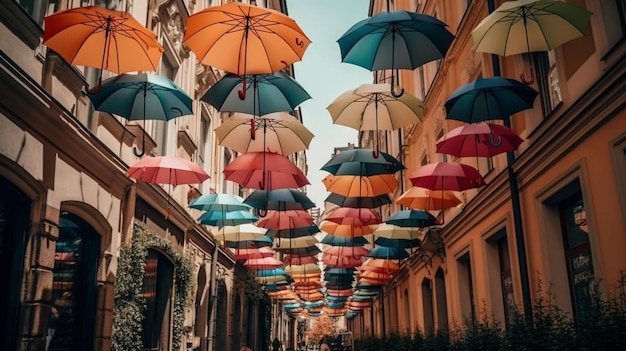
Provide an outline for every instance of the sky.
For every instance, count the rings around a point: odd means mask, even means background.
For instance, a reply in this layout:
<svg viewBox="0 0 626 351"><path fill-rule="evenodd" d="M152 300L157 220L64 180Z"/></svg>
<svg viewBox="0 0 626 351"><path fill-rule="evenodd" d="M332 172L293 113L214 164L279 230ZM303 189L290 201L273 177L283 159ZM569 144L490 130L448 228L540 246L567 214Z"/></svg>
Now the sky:
<svg viewBox="0 0 626 351"><path fill-rule="evenodd" d="M330 173L319 170L331 157L335 147L347 146L349 142L358 144L358 133L355 129L333 124L332 119L326 108L339 95L364 83L372 83L373 77L371 72L355 65L341 62L340 50L336 41L355 23L368 17L369 0L287 0L288 15L295 20L312 42L306 50L302 61L294 64L295 79L313 97L300 105L304 125L315 135L307 151L308 172L307 177L311 185L307 187L307 195L317 206L323 209L325 197L329 196L321 180Z"/></svg>

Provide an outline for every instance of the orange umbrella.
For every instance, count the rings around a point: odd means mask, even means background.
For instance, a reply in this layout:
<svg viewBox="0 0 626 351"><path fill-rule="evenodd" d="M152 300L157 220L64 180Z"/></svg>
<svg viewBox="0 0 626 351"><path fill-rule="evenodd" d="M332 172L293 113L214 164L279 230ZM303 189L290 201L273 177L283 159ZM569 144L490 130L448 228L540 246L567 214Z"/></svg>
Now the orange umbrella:
<svg viewBox="0 0 626 351"><path fill-rule="evenodd" d="M369 254L369 250L361 246L345 247L347 246L332 246L324 250L324 254L330 255L343 256L351 256L357 258L362 256L366 256Z"/></svg>
<svg viewBox="0 0 626 351"><path fill-rule="evenodd" d="M361 226L354 226L350 225L338 224L333 222L325 221L320 228L321 230L334 236L348 237L351 238L362 236L373 233L374 231L369 225Z"/></svg>
<svg viewBox="0 0 626 351"><path fill-rule="evenodd" d="M164 49L158 42L156 34L146 28L127 12L112 10L97 6L88 6L64 10L51 15L44 18L44 27L43 44L56 52L71 64L98 68L116 73L122 73L136 71L156 71L158 65ZM101 85L101 75L96 91Z"/></svg>
<svg viewBox="0 0 626 351"><path fill-rule="evenodd" d="M415 186L410 188L395 200L395 203L414 209L421 209L429 211L432 210L438 210L455 207L462 203L462 201L453 191L447 190L431 190L424 188Z"/></svg>
<svg viewBox="0 0 626 351"><path fill-rule="evenodd" d="M189 16L183 41L196 55L198 59L202 64L219 68L238 75L274 73L293 63L301 60L306 49L311 42L294 20L280 12L273 10L235 2L219 6L209 7L193 15Z"/></svg>
<svg viewBox="0 0 626 351"><path fill-rule="evenodd" d="M364 271L370 271L374 272L392 274L400 270L399 264L391 260L375 258L368 258L359 268L359 270Z"/></svg>
<svg viewBox="0 0 626 351"><path fill-rule="evenodd" d="M351 175L331 175L326 176L323 181L328 191L337 194L349 197L371 197L394 192L398 185L398 181L393 174L383 174L367 176Z"/></svg>
<svg viewBox="0 0 626 351"><path fill-rule="evenodd" d="M393 277L391 274L379 272L365 271L363 271L360 275L360 279L364 279L362 278L376 280L383 282L387 282L391 281Z"/></svg>

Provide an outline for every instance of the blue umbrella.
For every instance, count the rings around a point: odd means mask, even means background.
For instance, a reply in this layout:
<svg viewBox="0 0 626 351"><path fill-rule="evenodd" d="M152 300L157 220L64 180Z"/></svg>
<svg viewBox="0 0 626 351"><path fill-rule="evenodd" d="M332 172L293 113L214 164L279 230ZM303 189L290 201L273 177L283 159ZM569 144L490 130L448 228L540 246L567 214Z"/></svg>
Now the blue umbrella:
<svg viewBox="0 0 626 351"><path fill-rule="evenodd" d="M416 247L420 246L421 242L419 239L392 239L381 237L377 237L374 244L385 247L389 247L399 249L404 249Z"/></svg>
<svg viewBox="0 0 626 351"><path fill-rule="evenodd" d="M386 259L401 259L408 258L409 254L403 249L388 247L381 246L375 248L371 250L367 257L379 258Z"/></svg>
<svg viewBox="0 0 626 351"><path fill-rule="evenodd" d="M282 230L268 229L266 235L272 238L296 238L309 235L313 235L320 232L320 228L315 224L305 227L299 227L291 229L280 229Z"/></svg>
<svg viewBox="0 0 626 351"><path fill-rule="evenodd" d="M386 223L394 225L401 227L415 227L422 228L431 226L439 224L436 218L430 213L426 211L422 210L416 210L410 209L408 210L402 210L395 213L388 217L385 221Z"/></svg>
<svg viewBox="0 0 626 351"><path fill-rule="evenodd" d="M315 207L315 204L302 192L291 189L278 189L274 190L256 190L245 199L244 203L258 209L283 211L288 210L306 210Z"/></svg>
<svg viewBox="0 0 626 351"><path fill-rule="evenodd" d="M282 71L271 74L258 74L246 76L244 85L241 77L231 73L226 75L212 86L201 98L222 112L241 112L256 116L262 116L273 112L292 111L301 103L311 97L298 82ZM238 92L251 88L252 94L243 95Z"/></svg>
<svg viewBox="0 0 626 351"><path fill-rule="evenodd" d="M288 276L284 269L280 268L276 268L274 269L258 270L257 272L257 276L264 277L271 276L275 276L279 275Z"/></svg>
<svg viewBox="0 0 626 351"><path fill-rule="evenodd" d="M192 100L184 91L168 78L154 74L144 73L142 74L122 74L104 81L100 90L95 93L88 93L87 95L96 110L110 113L124 117L130 120L143 120L145 130L145 119L169 121L174 118L193 114L192 105ZM136 156L141 157L145 152L145 135L144 135L141 153L134 149Z"/></svg>
<svg viewBox="0 0 626 351"><path fill-rule="evenodd" d="M447 113L446 118L472 123L490 120L501 120L521 111L532 108L538 92L531 87L516 80L498 77L481 78L457 88L447 100L444 105Z"/></svg>
<svg viewBox="0 0 626 351"><path fill-rule="evenodd" d="M424 64L444 57L455 37L449 32L445 23L432 16L402 10L393 12L382 12L358 22L346 31L337 41L340 46L342 61L354 64L370 70L399 69L414 69ZM394 80L392 73L392 94L401 96L393 92Z"/></svg>
<svg viewBox="0 0 626 351"><path fill-rule="evenodd" d="M382 174L392 174L407 168L402 163L390 154L383 152L376 153L371 149L353 149L340 152L333 157L320 168L334 175L349 175L368 176Z"/></svg>
<svg viewBox="0 0 626 351"><path fill-rule="evenodd" d="M259 238L251 240L233 241L226 241L226 247L231 248L237 248L241 249L250 248L258 248L266 246L272 246L273 242L272 237L264 236Z"/></svg>
<svg viewBox="0 0 626 351"><path fill-rule="evenodd" d="M322 239L321 243L333 246L343 246L347 247L358 246L362 246L368 243L367 239L363 237L357 237L351 238L347 237L335 236L328 234Z"/></svg>
<svg viewBox="0 0 626 351"><path fill-rule="evenodd" d="M207 211L198 218L200 224L215 226L219 227L228 226L234 226L247 223L252 223L257 221L258 217L254 215L247 211L231 211L227 212L219 211Z"/></svg>
<svg viewBox="0 0 626 351"><path fill-rule="evenodd" d="M251 208L249 205L243 203L243 198L234 194L216 193L211 194L205 194L193 200L188 206L190 208L206 211L224 211L224 212L240 210L247 210Z"/></svg>

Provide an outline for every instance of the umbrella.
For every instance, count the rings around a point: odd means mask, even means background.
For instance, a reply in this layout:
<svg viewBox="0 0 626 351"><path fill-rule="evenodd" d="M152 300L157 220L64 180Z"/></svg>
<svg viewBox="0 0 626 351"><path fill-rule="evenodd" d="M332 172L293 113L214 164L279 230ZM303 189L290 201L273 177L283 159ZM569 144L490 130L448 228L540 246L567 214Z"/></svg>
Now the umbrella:
<svg viewBox="0 0 626 351"><path fill-rule="evenodd" d="M244 201L244 203L258 209L273 210L306 210L315 207L315 204L302 192L292 189L278 189L274 190L257 190L250 194Z"/></svg>
<svg viewBox="0 0 626 351"><path fill-rule="evenodd" d="M374 258L391 259L399 259L408 258L409 254L403 249L394 248L390 247L379 246L371 250L368 257Z"/></svg>
<svg viewBox="0 0 626 351"><path fill-rule="evenodd" d="M454 39L454 35L447 30L447 25L433 16L401 10L393 12L379 12L373 16L360 21L347 30L337 41L341 51L342 62L351 63L370 70L399 69L414 69L426 63L445 57L449 47ZM392 73L391 86L394 87L394 77ZM397 94L392 91L394 95L399 96L403 93Z"/></svg>
<svg viewBox="0 0 626 351"><path fill-rule="evenodd" d="M219 233L215 236L216 240L221 241L234 241L253 240L261 238L265 236L266 230L258 227L252 224L240 224L242 225L230 226L225 226L221 228Z"/></svg>
<svg viewBox="0 0 626 351"><path fill-rule="evenodd" d="M373 209L365 208L360 208L340 207L334 209L326 215L324 216L324 220L334 222L340 224L346 224L360 226L377 224L382 223L382 218Z"/></svg>
<svg viewBox="0 0 626 351"><path fill-rule="evenodd" d="M269 247L265 246L266 247L254 248L238 248L234 250L235 260L245 260L249 259L258 258L270 257L274 255L274 251Z"/></svg>
<svg viewBox="0 0 626 351"><path fill-rule="evenodd" d="M288 254L284 256L282 260L285 265L297 265L312 264L316 264L317 262L317 258L313 256L307 255L298 255Z"/></svg>
<svg viewBox="0 0 626 351"><path fill-rule="evenodd" d="M321 252L317 245L313 245L304 247L289 247L287 243L287 245L282 245L279 247L275 247L275 250L286 254L302 256L308 256L315 255Z"/></svg>
<svg viewBox="0 0 626 351"><path fill-rule="evenodd" d="M247 188L258 189L263 190L267 188L269 190L287 188L296 188L301 187L310 183L299 168L294 165L287 157L275 153L263 152L254 152L241 155L236 158L224 168L225 179L235 182Z"/></svg>
<svg viewBox="0 0 626 351"><path fill-rule="evenodd" d="M143 120L144 126L144 135L142 141L142 149L140 153L134 150L137 157L143 156L145 152L145 119L154 120L168 121L174 118L193 114L192 106L193 101L184 91L168 78L153 74L124 74L104 80L99 91L87 95L96 110L115 114L131 120Z"/></svg>
<svg viewBox="0 0 626 351"><path fill-rule="evenodd" d="M280 238L279 240L275 240L274 243L273 248L277 250L282 249L290 250L291 249L304 248L316 245L319 241L314 236L308 235L309 236L304 236L292 238Z"/></svg>
<svg viewBox="0 0 626 351"><path fill-rule="evenodd" d="M276 268L272 269L268 269L258 270L255 275L262 277L273 276L281 275L286 276L288 275L286 271L282 268Z"/></svg>
<svg viewBox="0 0 626 351"><path fill-rule="evenodd" d="M486 184L478 170L469 165L453 162L449 163L445 162L440 162L423 165L409 177L413 186L423 187L433 190L439 189L444 190L450 190L461 191L480 187Z"/></svg>
<svg viewBox="0 0 626 351"><path fill-rule="evenodd" d="M232 2L224 5L209 7L188 17L183 43L189 47L196 55L200 63L240 75L276 72L295 62L300 61L306 49L311 42L294 20L282 13L271 9L248 5L236 2Z"/></svg>
<svg viewBox="0 0 626 351"><path fill-rule="evenodd" d="M241 112L257 116L262 116L270 113L288 111L293 111L301 102L312 98L297 81L282 71L269 74L257 74L246 76L244 80L235 74L228 74L211 86L201 98L213 106L221 112ZM238 92L245 89L251 89L253 94L248 94L242 99Z"/></svg>
<svg viewBox="0 0 626 351"><path fill-rule="evenodd" d="M316 264L306 264L304 265L294 265L288 266L284 269L289 275L300 274L318 274L322 273L320 267Z"/></svg>
<svg viewBox="0 0 626 351"><path fill-rule="evenodd" d="M508 152L516 150L523 141L511 128L501 125L482 122L469 124L455 128L449 132L443 137L437 141L437 152L462 157L470 156L491 157L501 153Z"/></svg>
<svg viewBox="0 0 626 351"><path fill-rule="evenodd" d="M304 236L313 235L318 233L321 231L317 225L313 224L314 225L299 227L295 227L287 229L270 229L267 231L267 235L272 238L292 238Z"/></svg>
<svg viewBox="0 0 626 351"><path fill-rule="evenodd" d="M351 238L362 236L373 233L375 231L368 225L358 226L339 224L333 222L325 221L320 228L323 231L335 236L339 236Z"/></svg>
<svg viewBox="0 0 626 351"><path fill-rule="evenodd" d="M127 170L127 175L132 178L153 184L168 184L172 185L187 184L198 184L203 182L210 177L200 166L192 162L182 158L166 156L157 156L155 157L147 157L140 160Z"/></svg>
<svg viewBox="0 0 626 351"><path fill-rule="evenodd" d="M243 203L243 198L237 195L221 193L210 194L202 195L193 200L188 206L190 208L207 211L222 211L224 212L240 210L247 210L252 207Z"/></svg>
<svg viewBox="0 0 626 351"><path fill-rule="evenodd" d="M382 223L384 224L379 225L373 233L377 237L381 237L389 239L407 239L409 240L416 239L422 235L422 231L415 227L403 227L386 223Z"/></svg>
<svg viewBox="0 0 626 351"><path fill-rule="evenodd" d="M255 222L258 220L258 217L254 215L247 211L241 210L237 210L235 211L229 211L225 212L221 211L208 211L201 215L198 220L201 224L215 226L219 227L228 226L235 226L237 225Z"/></svg>
<svg viewBox="0 0 626 351"><path fill-rule="evenodd" d="M273 242L272 238L266 236L262 236L257 238L248 240L229 241L229 240L225 241L225 246L231 248L257 248L262 247L271 246Z"/></svg>
<svg viewBox="0 0 626 351"><path fill-rule="evenodd" d="M348 247L355 246L362 246L368 243L367 239L361 236L359 237L351 238L331 235L325 235L321 242L321 243L333 246L344 246Z"/></svg>
<svg viewBox="0 0 626 351"><path fill-rule="evenodd" d="M353 257L349 255L347 256L339 255L335 255L323 254L322 257L322 262L327 265L334 267L353 268L362 265L361 257ZM352 278L349 279L352 280Z"/></svg>
<svg viewBox="0 0 626 351"><path fill-rule="evenodd" d="M532 108L538 92L532 88L516 80L499 77L492 77L488 78L481 78L457 88L446 101L444 105L447 113L446 118L471 123L489 120L503 119L521 111Z"/></svg>
<svg viewBox="0 0 626 351"><path fill-rule="evenodd" d="M335 175L354 175L367 176L381 174L392 174L398 171L405 169L404 165L399 161L388 153L382 152L375 153L373 149L352 149L337 153L327 162L320 169Z"/></svg>
<svg viewBox="0 0 626 351"><path fill-rule="evenodd" d="M422 210L402 210L395 213L388 217L385 221L385 223L402 227L417 227L421 228L435 225L439 224L437 220L433 215L426 211Z"/></svg>
<svg viewBox="0 0 626 351"><path fill-rule="evenodd" d="M445 190L435 192L425 188L415 186L410 188L401 195L395 200L395 203L414 209L433 210L438 210L455 207L462 203L462 200L455 195L453 191Z"/></svg>
<svg viewBox="0 0 626 351"><path fill-rule="evenodd" d="M391 95L391 88L389 84L362 84L358 88L349 90L343 93L332 102L327 108L332 118L334 124L343 125L361 131L374 130L377 134L378 130L392 130L420 123L425 112L425 107L422 101L412 95L404 94L397 98ZM380 149L379 141L377 141L376 151Z"/></svg>
<svg viewBox="0 0 626 351"><path fill-rule="evenodd" d="M258 226L269 229L280 230L284 230L293 229L299 227L311 227L314 221L313 217L307 212L304 210L298 210L278 211L272 210L267 213L266 217L259 221Z"/></svg>
<svg viewBox="0 0 626 351"><path fill-rule="evenodd" d="M400 266L395 262L391 260L382 259L376 258L368 258L359 268L359 270L363 271L384 272L382 273L392 274L400 270Z"/></svg>
<svg viewBox="0 0 626 351"><path fill-rule="evenodd" d="M383 194L378 196L370 197L347 197L339 194L332 193L327 196L325 202L332 203L341 207L362 208L369 208L380 207L384 205L392 203L391 199L388 194Z"/></svg>
<svg viewBox="0 0 626 351"><path fill-rule="evenodd" d="M263 257L265 258L253 259L249 259L244 262L244 265L250 269L257 270L263 270L270 269L279 268L283 266L282 262L272 257Z"/></svg>
<svg viewBox="0 0 626 351"><path fill-rule="evenodd" d="M362 246L345 247L347 246L331 246L323 251L326 255L345 256L350 256L358 258L359 257L368 255L370 251Z"/></svg>
<svg viewBox="0 0 626 351"><path fill-rule="evenodd" d="M97 6L88 6L69 9L57 12L44 18L44 25L43 44L53 50L71 64L98 68L116 73L122 73L136 71L156 71L158 65L164 49L158 42L156 34L143 26L129 12L113 10ZM98 85L94 91L101 87L102 75L100 74Z"/></svg>
<svg viewBox="0 0 626 351"><path fill-rule="evenodd" d="M258 117L246 114L236 113L214 130L220 145L230 148L241 153L269 151L284 155L288 155L308 148L311 141L314 136L296 117L284 112L277 112ZM262 138L251 138L251 129L254 124L256 131L262 132Z"/></svg>
<svg viewBox="0 0 626 351"><path fill-rule="evenodd" d="M418 247L423 242L419 239L393 239L381 237L377 237L374 243L380 246L389 247L399 249L404 249Z"/></svg>
<svg viewBox="0 0 626 351"><path fill-rule="evenodd" d="M393 279L393 275L385 272L368 271L366 270L367 271L362 271L360 275L360 279L366 279L380 281L378 282L385 283L389 282Z"/></svg>
<svg viewBox="0 0 626 351"><path fill-rule="evenodd" d="M541 51L548 51L568 41L584 36L592 13L575 3L555 0L519 0L505 2L482 21L472 32L472 36L475 51L495 54L504 56ZM534 77L530 80L525 80L522 75L521 80L530 84L534 81ZM531 66L531 76L534 74Z"/></svg>
<svg viewBox="0 0 626 351"><path fill-rule="evenodd" d="M398 181L394 175L390 174L384 174L368 176L344 175L340 175L336 176L331 174L325 178L326 189L330 192L349 197L372 197L395 191L398 185Z"/></svg>

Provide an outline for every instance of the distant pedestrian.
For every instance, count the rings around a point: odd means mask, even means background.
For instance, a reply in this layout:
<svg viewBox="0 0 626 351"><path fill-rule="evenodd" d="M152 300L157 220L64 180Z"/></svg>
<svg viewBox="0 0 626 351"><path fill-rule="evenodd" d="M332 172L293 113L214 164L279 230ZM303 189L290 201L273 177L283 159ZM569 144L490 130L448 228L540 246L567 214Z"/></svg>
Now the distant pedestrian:
<svg viewBox="0 0 626 351"><path fill-rule="evenodd" d="M282 345L280 341L276 336L272 343L272 347L273 351L282 351L281 347Z"/></svg>

